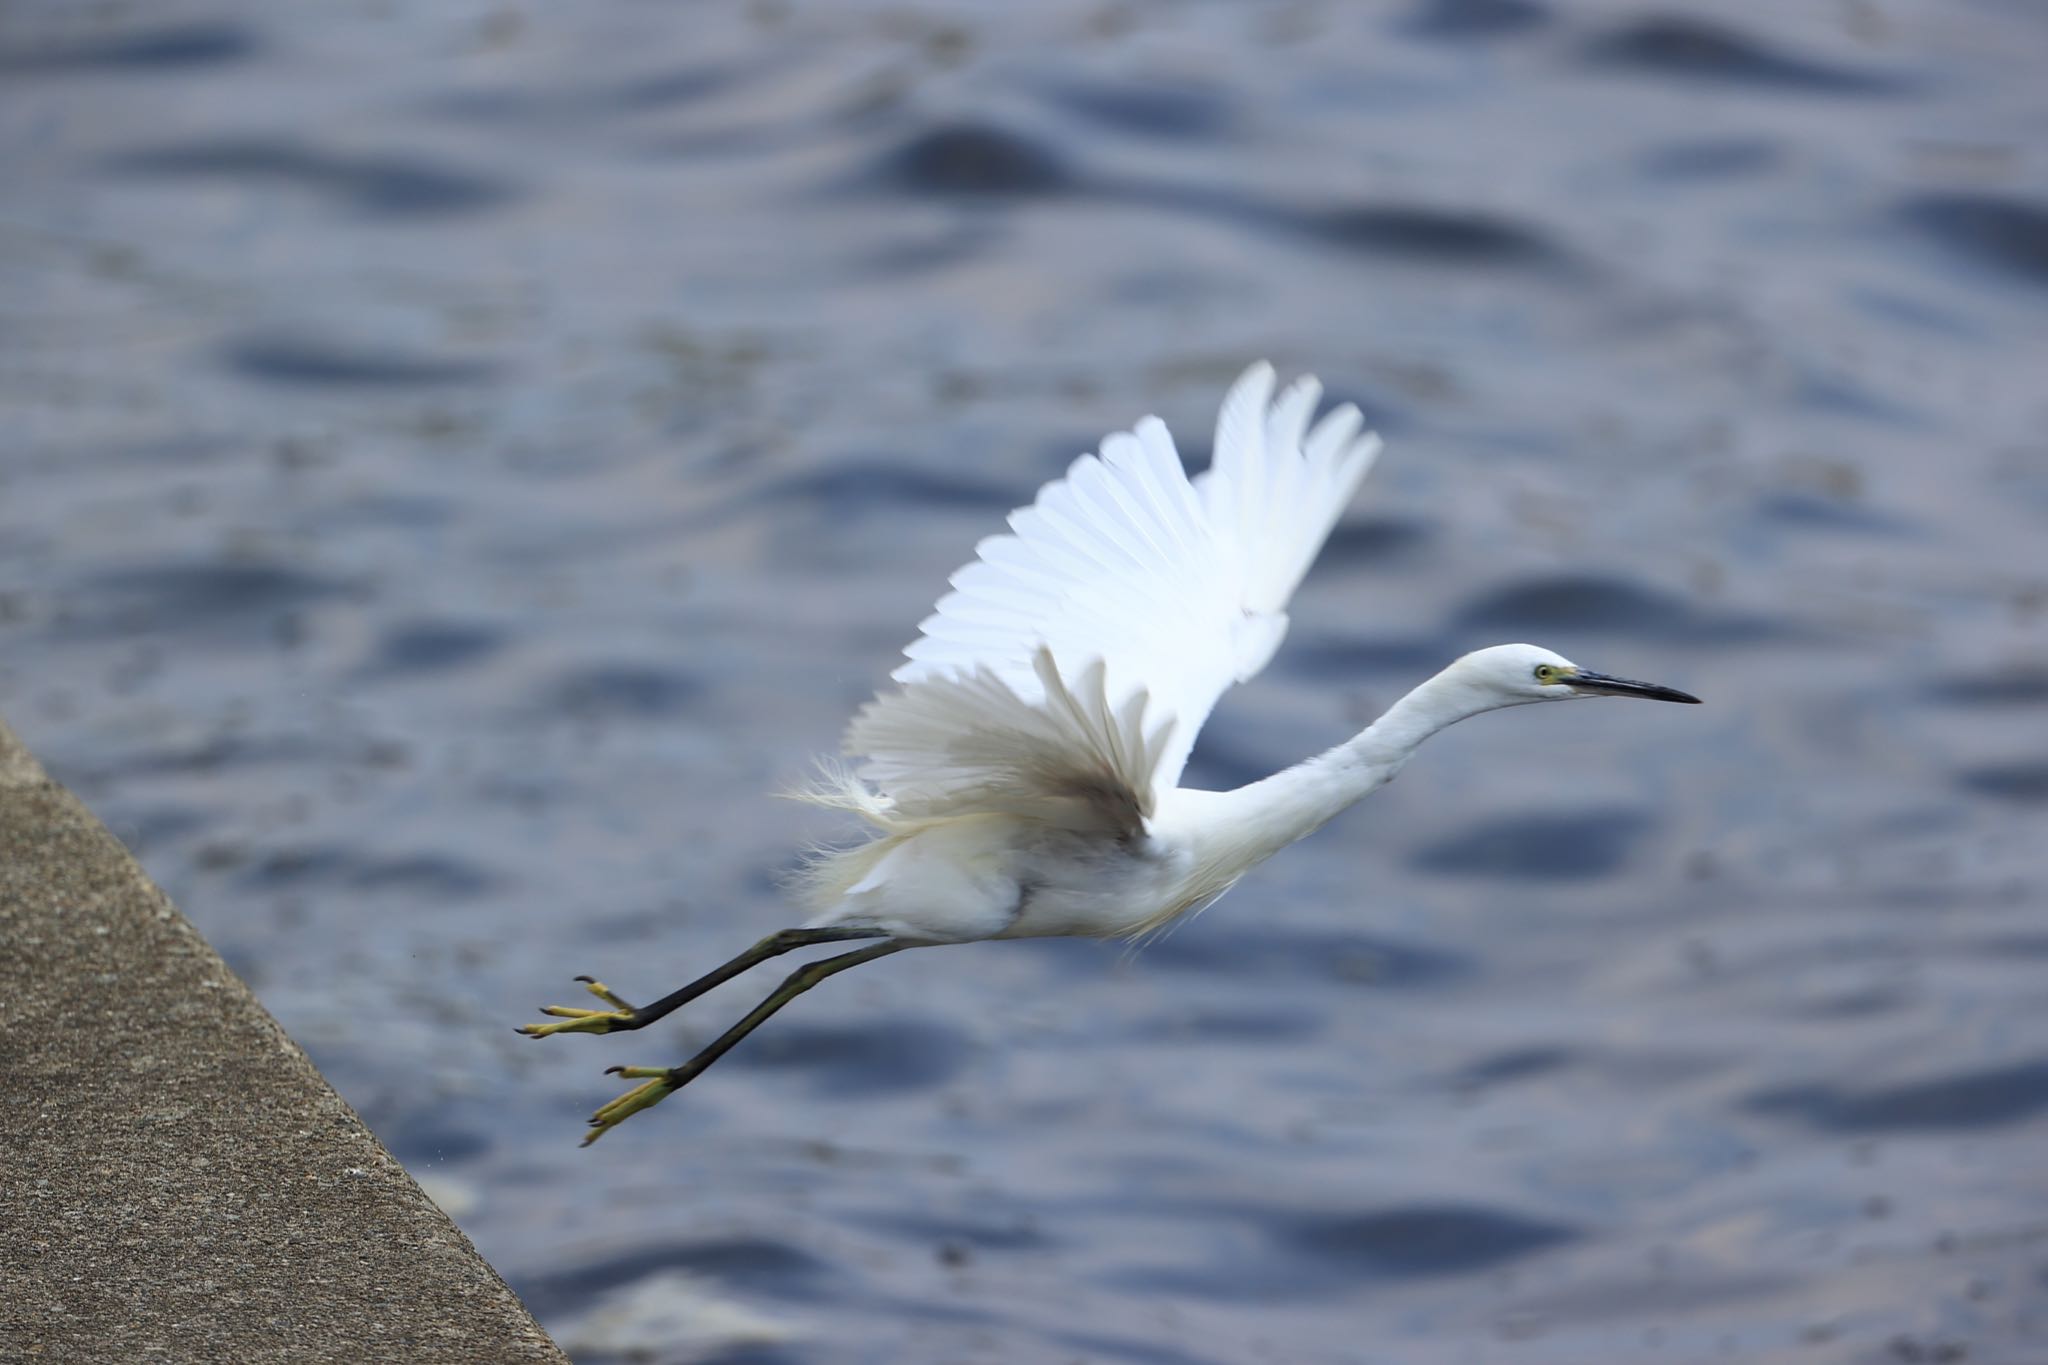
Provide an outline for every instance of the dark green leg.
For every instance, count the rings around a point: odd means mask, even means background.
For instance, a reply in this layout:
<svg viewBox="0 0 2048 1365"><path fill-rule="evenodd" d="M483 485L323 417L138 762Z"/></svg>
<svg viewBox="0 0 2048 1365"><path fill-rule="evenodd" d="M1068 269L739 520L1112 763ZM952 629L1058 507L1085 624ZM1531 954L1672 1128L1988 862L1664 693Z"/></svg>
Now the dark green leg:
<svg viewBox="0 0 2048 1365"><path fill-rule="evenodd" d="M629 1116L654 1105L697 1076L781 1008L828 977L850 968L883 957L913 945L892 940L814 962L796 970L770 995L733 1026L684 1064L671 1068L639 1067L612 1067L606 1072L634 1079L646 1078L647 1082L599 1109L591 1120L593 1126L582 1142L587 1146Z"/></svg>
<svg viewBox="0 0 2048 1365"><path fill-rule="evenodd" d="M647 1026L718 986L769 959L797 949L823 943L885 936L885 931L873 928L830 927L811 929L787 929L767 937L734 958L701 977L644 1008L635 1008L611 992L603 983L587 976L578 976L588 990L613 1008L604 1011L562 1006L543 1007L542 1012L559 1017L564 1022L521 1026L517 1032L536 1038L567 1032L603 1033L634 1030Z"/></svg>

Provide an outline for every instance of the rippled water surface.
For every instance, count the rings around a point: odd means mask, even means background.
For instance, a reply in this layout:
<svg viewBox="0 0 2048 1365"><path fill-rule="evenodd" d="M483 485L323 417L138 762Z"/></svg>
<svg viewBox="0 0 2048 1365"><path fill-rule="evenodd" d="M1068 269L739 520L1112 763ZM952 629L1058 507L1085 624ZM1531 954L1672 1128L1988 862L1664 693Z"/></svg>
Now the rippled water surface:
<svg viewBox="0 0 2048 1365"><path fill-rule="evenodd" d="M458 3L80 5L41 0L1 17L0 710L120 834L579 1358L1215 1362L2048 1360L2048 943L2040 830L2048 809L2048 173L2048 17L2018 0L1765 5L1445 0L1410 5L1070 3L1001 7ZM828 749L976 538L1105 431L1159 411L1199 462L1222 386L1261 354L1365 407L1390 451L1301 596L1276 666L1220 708L1188 779L1234 785L1332 743L1462 649L1518 638L1706 696L1702 709L1603 704L1486 716L1434 741L1402 780L1144 952L1086 943L991 944L902 955L821 988L685 1094L582 1152L579 1119L616 1090L603 1065L678 1061L767 985L732 985L647 1035L528 1043L510 1030L584 971L652 996L789 920L776 882L828 823L768 796Z"/></svg>

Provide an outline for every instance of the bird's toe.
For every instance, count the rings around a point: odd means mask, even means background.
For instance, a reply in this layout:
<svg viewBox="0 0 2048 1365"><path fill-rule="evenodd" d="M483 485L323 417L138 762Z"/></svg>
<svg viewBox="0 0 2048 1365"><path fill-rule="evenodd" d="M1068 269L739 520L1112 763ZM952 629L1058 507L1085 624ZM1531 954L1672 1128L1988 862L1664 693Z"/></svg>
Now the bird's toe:
<svg viewBox="0 0 2048 1365"><path fill-rule="evenodd" d="M597 1011L563 1006L546 1006L541 1012L558 1017L555 1023L521 1025L516 1031L527 1036L537 1038L570 1032L606 1033L632 1026L632 1012L628 1010Z"/></svg>
<svg viewBox="0 0 2048 1365"><path fill-rule="evenodd" d="M645 1078L645 1083L620 1096L596 1111L590 1119L591 1127L580 1144L587 1147L629 1117L660 1102L678 1087L673 1072L670 1068L644 1067L611 1067L606 1072L631 1079Z"/></svg>

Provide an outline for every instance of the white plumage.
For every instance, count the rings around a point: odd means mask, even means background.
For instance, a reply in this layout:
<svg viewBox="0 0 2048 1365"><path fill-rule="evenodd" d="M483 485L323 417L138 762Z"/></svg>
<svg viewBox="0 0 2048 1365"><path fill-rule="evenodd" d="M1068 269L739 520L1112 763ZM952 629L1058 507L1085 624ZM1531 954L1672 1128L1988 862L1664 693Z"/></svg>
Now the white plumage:
<svg viewBox="0 0 2048 1365"><path fill-rule="evenodd" d="M892 676L903 687L875 699L854 721L844 741L848 753L867 756L859 771L904 816L1071 807L1074 779L1114 781L1120 790L1114 805L1148 817L1177 781L1202 725L1225 689L1263 670L1287 631L1285 606L1381 449L1354 406L1342 405L1308 430L1322 388L1312 376L1298 380L1273 402L1274 370L1262 362L1240 377L1222 406L1211 469L1190 482L1164 423L1152 416L1104 441L1009 519L1012 532L983 540Z"/></svg>
<svg viewBox="0 0 2048 1365"><path fill-rule="evenodd" d="M1595 674L1535 645L1501 645L1466 655L1409 693L1369 728L1320 756L1233 792L1205 792L1177 786L1198 732L1224 690L1265 668L1287 632L1286 605L1381 450L1352 405L1339 406L1310 427L1322 389L1304 377L1274 398L1275 372L1261 362L1234 383L1219 413L1211 468L1190 481L1164 424L1151 416L1106 440L1009 518L1010 532L983 540L921 629L886 689L849 725L844 748L862 760L854 774L804 794L816 803L859 814L871 827L866 842L817 856L803 884L815 914L652 1005L638 1010L591 981L610 1010L548 1007L559 1022L524 1028L531 1036L638 1029L771 956L821 942L875 938L882 942L808 965L690 1062L674 1068L614 1068L649 1082L599 1110L587 1142L687 1082L786 1002L834 972L913 946L1030 935L1141 935L1217 898L1250 869L1389 780L1428 736L1458 720L1504 706L1603 694L1694 702L1676 690Z"/></svg>

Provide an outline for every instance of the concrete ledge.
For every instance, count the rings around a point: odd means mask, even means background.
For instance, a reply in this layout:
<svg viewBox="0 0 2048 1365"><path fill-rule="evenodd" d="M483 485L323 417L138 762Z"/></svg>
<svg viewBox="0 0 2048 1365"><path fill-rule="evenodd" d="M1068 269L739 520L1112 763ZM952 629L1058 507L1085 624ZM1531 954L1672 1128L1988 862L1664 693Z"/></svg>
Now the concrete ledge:
<svg viewBox="0 0 2048 1365"><path fill-rule="evenodd" d="M124 849L71 795L47 779L13 735L0 724L0 1358L9 1361L302 1361L563 1362L567 1360L450 1220L427 1198Z"/></svg>

